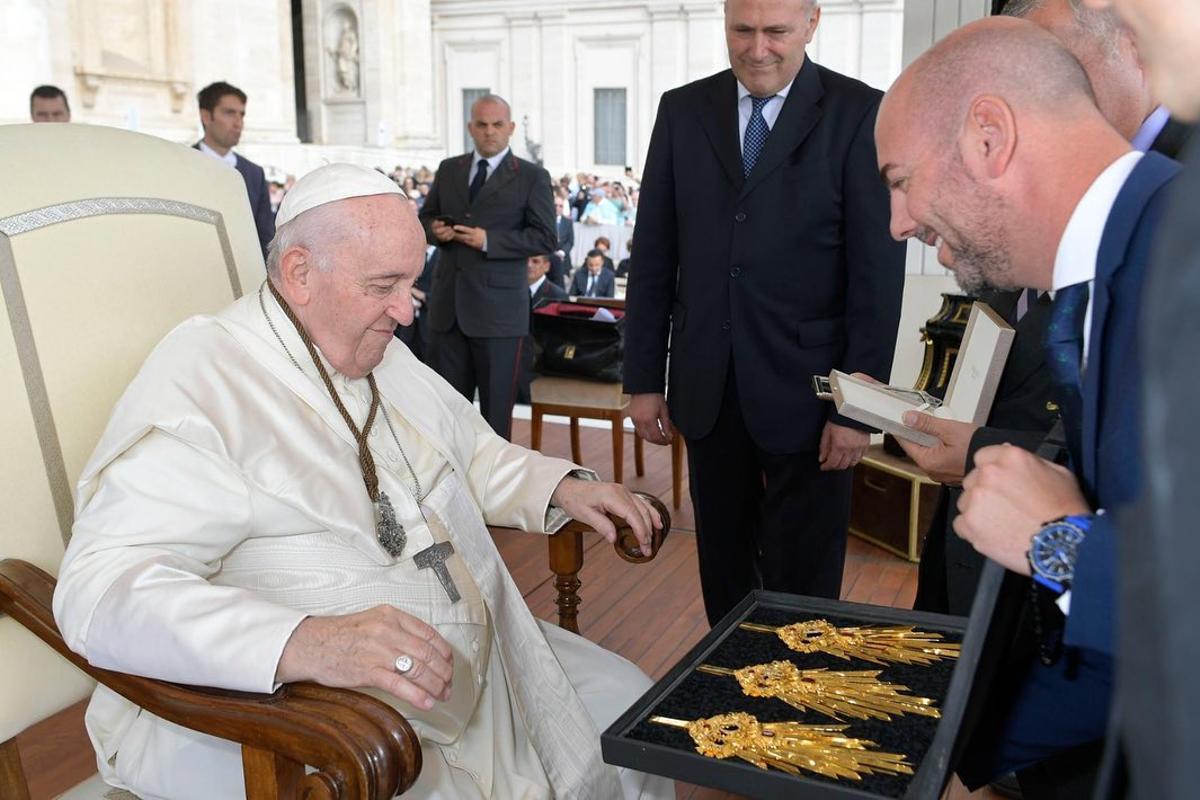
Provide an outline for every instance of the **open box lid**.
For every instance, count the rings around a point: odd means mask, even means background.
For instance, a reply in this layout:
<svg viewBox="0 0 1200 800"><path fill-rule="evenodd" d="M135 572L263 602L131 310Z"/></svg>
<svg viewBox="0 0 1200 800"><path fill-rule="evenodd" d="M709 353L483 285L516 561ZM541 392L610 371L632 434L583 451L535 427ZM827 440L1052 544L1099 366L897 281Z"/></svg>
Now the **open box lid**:
<svg viewBox="0 0 1200 800"><path fill-rule="evenodd" d="M834 370L829 377L829 397L835 404L839 414L927 447L937 445L938 439L902 424L903 414L908 411L922 411L942 418L983 425L989 415L1015 333L1012 327L984 302L976 301L973 306L952 373L944 401L939 402L920 391L876 383Z"/></svg>

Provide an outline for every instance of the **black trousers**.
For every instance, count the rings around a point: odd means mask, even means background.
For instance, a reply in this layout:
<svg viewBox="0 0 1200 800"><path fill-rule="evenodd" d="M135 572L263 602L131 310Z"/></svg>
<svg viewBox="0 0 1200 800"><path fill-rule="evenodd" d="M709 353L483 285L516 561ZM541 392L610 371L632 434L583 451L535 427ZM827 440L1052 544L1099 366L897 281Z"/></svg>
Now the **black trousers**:
<svg viewBox="0 0 1200 800"><path fill-rule="evenodd" d="M468 400L473 401L478 389L482 416L498 435L511 440L511 421L519 374L520 354L525 337L467 337L455 324L449 331L432 333L427 363Z"/></svg>
<svg viewBox="0 0 1200 800"><path fill-rule="evenodd" d="M687 440L690 490L695 512L701 582L707 618L714 625L754 588L837 599L843 576L852 482L851 470L820 472L817 450L779 455L767 452L755 443L744 423L734 375L730 369L718 421L705 437Z"/></svg>

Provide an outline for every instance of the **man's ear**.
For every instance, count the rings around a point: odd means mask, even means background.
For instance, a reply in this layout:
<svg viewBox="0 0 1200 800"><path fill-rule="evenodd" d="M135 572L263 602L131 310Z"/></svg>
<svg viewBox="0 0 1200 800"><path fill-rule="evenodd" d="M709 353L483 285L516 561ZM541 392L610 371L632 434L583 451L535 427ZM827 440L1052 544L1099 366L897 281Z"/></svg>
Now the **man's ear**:
<svg viewBox="0 0 1200 800"><path fill-rule="evenodd" d="M971 101L960 141L960 146L968 171L977 176L992 180L1001 178L1008 169L1015 150L1017 135L1015 117L1011 108L1002 98L990 95L982 95Z"/></svg>
<svg viewBox="0 0 1200 800"><path fill-rule="evenodd" d="M212 123L212 116L211 112L205 109L199 109L199 114L202 128L206 129Z"/></svg>
<svg viewBox="0 0 1200 800"><path fill-rule="evenodd" d="M315 271L314 259L310 251L303 247L293 246L284 251L279 261L279 275L280 279L278 288L290 305L294 307L307 305L311 299L313 291L312 283Z"/></svg>

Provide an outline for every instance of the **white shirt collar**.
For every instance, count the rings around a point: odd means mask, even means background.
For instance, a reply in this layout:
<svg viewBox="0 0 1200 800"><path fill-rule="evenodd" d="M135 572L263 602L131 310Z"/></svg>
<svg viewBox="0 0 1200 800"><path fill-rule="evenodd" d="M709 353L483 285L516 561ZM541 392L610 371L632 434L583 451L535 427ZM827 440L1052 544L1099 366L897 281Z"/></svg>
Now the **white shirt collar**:
<svg viewBox="0 0 1200 800"><path fill-rule="evenodd" d="M202 139L199 146L200 151L209 155L214 158L223 161L232 167L236 167L237 160L237 156L231 149L223 155L218 153L207 145Z"/></svg>
<svg viewBox="0 0 1200 800"><path fill-rule="evenodd" d="M1151 112L1143 122L1131 142L1134 149L1145 152L1150 150L1156 140L1170 120L1170 111L1165 107L1160 105Z"/></svg>
<svg viewBox="0 0 1200 800"><path fill-rule="evenodd" d="M1138 151L1130 151L1113 162L1096 178L1075 207L1059 242L1053 270L1052 287L1056 291L1067 286L1094 280L1100 242L1115 200L1132 171L1144 154Z"/></svg>
<svg viewBox="0 0 1200 800"><path fill-rule="evenodd" d="M737 84L738 98L739 103L751 96L751 92L738 79ZM794 82L795 78L780 90L773 96L781 101L786 99Z"/></svg>
<svg viewBox="0 0 1200 800"><path fill-rule="evenodd" d="M543 275L536 281L532 284L529 285L529 289L531 297L535 295L545 281L546 279L546 275Z"/></svg>
<svg viewBox="0 0 1200 800"><path fill-rule="evenodd" d="M472 179L476 171L479 160L484 158L488 163L488 177L494 174L496 170L507 155L511 148L507 146L504 150L492 157L485 159L477 150L473 151L472 162L472 167L469 172Z"/></svg>

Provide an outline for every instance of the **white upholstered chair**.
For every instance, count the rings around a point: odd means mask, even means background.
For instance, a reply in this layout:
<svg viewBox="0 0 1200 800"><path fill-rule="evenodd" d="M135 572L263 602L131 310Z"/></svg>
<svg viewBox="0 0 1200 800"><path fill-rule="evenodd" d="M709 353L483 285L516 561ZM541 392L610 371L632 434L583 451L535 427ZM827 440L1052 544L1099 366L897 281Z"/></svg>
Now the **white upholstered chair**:
<svg viewBox="0 0 1200 800"><path fill-rule="evenodd" d="M242 178L237 172L191 148L117 129L70 124L0 126L0 287L7 315L0 323L0 677L0 800L27 800L28 792L15 737L28 727L86 698L97 680L155 714L183 726L241 743L248 799L385 800L408 788L420 772L421 752L413 730L396 710L361 693L293 683L270 695L250 695L181 686L95 669L65 648L50 611L54 580L73 521L72 489L118 398L153 346L174 326L193 314L218 311L264 279L264 266ZM551 539L551 563L558 572L579 571L583 526L573 523ZM65 795L73 800L116 798L96 777ZM578 600L560 573L560 605L572 624ZM618 550L631 551L633 535L625 529Z"/></svg>
<svg viewBox="0 0 1200 800"><path fill-rule="evenodd" d="M191 148L118 129L70 124L0 126L0 287L8 314L0 326L0 560L0 798L16 800L28 797L14 738L27 727L87 697L97 677L159 715L243 743L251 797L292 796L288 782L321 784L314 797L389 797L415 779L420 762L415 737L398 713L361 695L306 686L286 687L268 698L233 696L96 671L67 655L48 611L53 582L73 520L72 489L117 399L156 341L187 316L219 310L244 292L255 290L264 276L263 262L241 174ZM328 743L286 733L301 713L324 718L308 728ZM97 776L66 796L96 800L112 794ZM305 762L324 772L304 779Z"/></svg>

